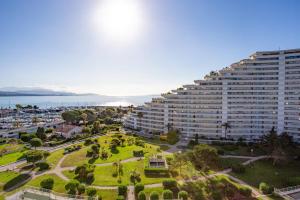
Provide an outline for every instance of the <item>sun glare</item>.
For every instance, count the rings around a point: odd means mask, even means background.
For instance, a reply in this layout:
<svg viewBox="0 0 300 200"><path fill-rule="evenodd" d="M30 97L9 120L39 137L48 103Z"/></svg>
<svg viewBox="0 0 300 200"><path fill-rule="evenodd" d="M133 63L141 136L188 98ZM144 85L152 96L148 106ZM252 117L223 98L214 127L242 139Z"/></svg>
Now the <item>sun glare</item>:
<svg viewBox="0 0 300 200"><path fill-rule="evenodd" d="M136 40L141 33L144 27L144 18L141 6L139 0L105 0L100 2L100 4L96 11L94 18L95 25L107 39L108 39L120 42L126 42Z"/></svg>

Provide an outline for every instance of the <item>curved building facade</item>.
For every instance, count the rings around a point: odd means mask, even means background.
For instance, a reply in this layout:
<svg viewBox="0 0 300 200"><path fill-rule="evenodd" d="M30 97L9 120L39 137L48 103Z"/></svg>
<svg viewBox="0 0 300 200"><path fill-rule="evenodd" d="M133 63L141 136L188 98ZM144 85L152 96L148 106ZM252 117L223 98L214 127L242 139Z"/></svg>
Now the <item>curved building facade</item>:
<svg viewBox="0 0 300 200"><path fill-rule="evenodd" d="M124 126L140 130L150 133L159 133L166 132L171 128L178 129L184 139L193 138L195 134L212 138L231 138L236 139L241 137L250 140L257 139L262 135L270 131L274 126L278 133L286 132L294 137L295 140L300 141L300 49L293 49L289 50L269 51L256 52L247 59L242 60L218 71L214 71L205 76L203 80L195 80L194 84L184 85L182 87L161 95L161 98L156 98L142 106L137 107L125 119Z"/></svg>

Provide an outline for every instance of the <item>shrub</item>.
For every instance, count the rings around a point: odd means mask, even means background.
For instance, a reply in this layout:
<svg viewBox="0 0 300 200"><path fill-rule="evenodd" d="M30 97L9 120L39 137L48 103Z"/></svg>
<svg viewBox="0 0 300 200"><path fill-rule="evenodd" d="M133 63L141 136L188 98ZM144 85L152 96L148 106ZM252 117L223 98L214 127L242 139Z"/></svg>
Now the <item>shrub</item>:
<svg viewBox="0 0 300 200"><path fill-rule="evenodd" d="M85 185L81 184L79 184L77 188L77 190L79 194L83 194L85 191Z"/></svg>
<svg viewBox="0 0 300 200"><path fill-rule="evenodd" d="M144 155L144 154L143 150L135 151L134 149L133 153L134 157L143 157Z"/></svg>
<svg viewBox="0 0 300 200"><path fill-rule="evenodd" d="M145 168L144 171L146 175L165 175L165 176L169 174L169 173L168 169L162 168Z"/></svg>
<svg viewBox="0 0 300 200"><path fill-rule="evenodd" d="M136 139L138 140L135 141L135 145L143 147L145 146L145 142L141 140Z"/></svg>
<svg viewBox="0 0 300 200"><path fill-rule="evenodd" d="M127 186L123 185L119 185L121 186L118 186L118 195L124 195L124 197L127 193Z"/></svg>
<svg viewBox="0 0 300 200"><path fill-rule="evenodd" d="M290 187L291 186L300 185L300 177L290 177L292 178L288 178L287 183Z"/></svg>
<svg viewBox="0 0 300 200"><path fill-rule="evenodd" d="M173 192L170 190L164 190L163 193L163 198L164 200L168 200L173 199Z"/></svg>
<svg viewBox="0 0 300 200"><path fill-rule="evenodd" d="M40 182L41 189L42 188L51 190L53 188L54 182L53 178L48 178L43 180Z"/></svg>
<svg viewBox="0 0 300 200"><path fill-rule="evenodd" d="M142 191L144 190L144 185L141 183L137 183L135 186L135 193L138 194Z"/></svg>
<svg viewBox="0 0 300 200"><path fill-rule="evenodd" d="M140 191L138 194L138 200L146 200L146 195L144 191Z"/></svg>
<svg viewBox="0 0 300 200"><path fill-rule="evenodd" d="M219 155L224 155L225 154L224 150L220 149L218 149L217 152Z"/></svg>
<svg viewBox="0 0 300 200"><path fill-rule="evenodd" d="M262 181L259 185L259 190L264 194L271 194L273 192L273 188L268 185L267 183L263 182Z"/></svg>
<svg viewBox="0 0 300 200"><path fill-rule="evenodd" d="M93 188L87 188L87 191L86 192L89 197L92 197L96 195L97 194L97 190Z"/></svg>
<svg viewBox="0 0 300 200"><path fill-rule="evenodd" d="M46 162L40 162L39 161L38 166L41 171L43 170L46 170L50 168L50 165Z"/></svg>
<svg viewBox="0 0 300 200"><path fill-rule="evenodd" d="M150 200L159 200L159 193L155 191L154 191L152 192L151 192L150 196Z"/></svg>
<svg viewBox="0 0 300 200"><path fill-rule="evenodd" d="M86 139L84 143L85 146L87 146L93 143L94 142L90 139Z"/></svg>
<svg viewBox="0 0 300 200"><path fill-rule="evenodd" d="M123 195L119 195L116 199L117 200L125 200L125 197Z"/></svg>
<svg viewBox="0 0 300 200"><path fill-rule="evenodd" d="M163 184L164 189L168 189L173 190L171 189L177 188L177 181L174 179L167 179L169 180L164 180L162 184Z"/></svg>
<svg viewBox="0 0 300 200"><path fill-rule="evenodd" d="M188 200L188 193L185 191L180 191L178 194L178 198L181 200Z"/></svg>
<svg viewBox="0 0 300 200"><path fill-rule="evenodd" d="M240 164L236 164L232 166L232 171L236 173L244 173L246 169L244 165Z"/></svg>
<svg viewBox="0 0 300 200"><path fill-rule="evenodd" d="M240 186L238 189L240 193L241 194L246 197L250 197L252 193L252 190L248 187L244 186Z"/></svg>

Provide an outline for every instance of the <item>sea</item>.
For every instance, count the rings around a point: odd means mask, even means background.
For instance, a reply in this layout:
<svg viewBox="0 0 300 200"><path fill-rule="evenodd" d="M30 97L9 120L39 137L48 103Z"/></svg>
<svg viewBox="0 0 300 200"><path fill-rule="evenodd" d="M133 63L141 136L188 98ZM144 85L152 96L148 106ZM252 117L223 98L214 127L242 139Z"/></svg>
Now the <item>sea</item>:
<svg viewBox="0 0 300 200"><path fill-rule="evenodd" d="M15 108L15 104L20 104L24 106L27 105L36 105L40 108L53 108L60 107L81 106L117 106L142 105L146 101L151 100L151 97L147 96L143 98L139 97L138 98L130 97L106 97L94 95L89 96L20 96L0 97L0 108Z"/></svg>

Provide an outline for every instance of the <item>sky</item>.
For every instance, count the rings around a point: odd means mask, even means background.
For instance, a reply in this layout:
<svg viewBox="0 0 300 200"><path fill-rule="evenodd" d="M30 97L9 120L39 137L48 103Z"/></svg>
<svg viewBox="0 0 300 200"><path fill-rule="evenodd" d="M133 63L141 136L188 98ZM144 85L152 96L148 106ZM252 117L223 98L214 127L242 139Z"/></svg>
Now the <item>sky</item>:
<svg viewBox="0 0 300 200"><path fill-rule="evenodd" d="M203 76L213 70L218 70L247 57L256 51L300 48L300 1L295 0L166 0L108 0L117 3L111 4L106 0L8 0L0 2L0 87L38 87L82 93L96 93L104 95L124 96L135 95L159 94L203 78ZM122 6L117 5L121 2Z"/></svg>

